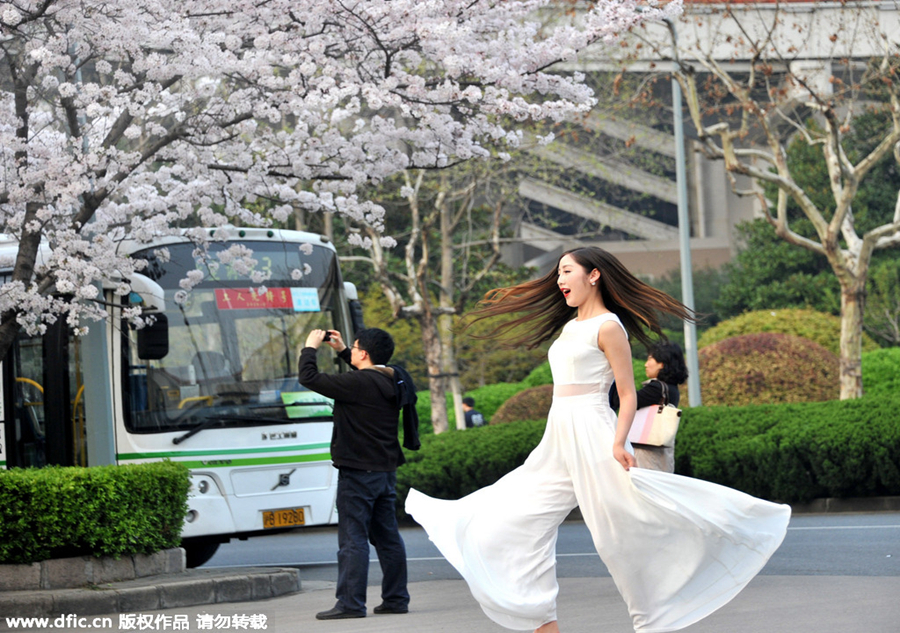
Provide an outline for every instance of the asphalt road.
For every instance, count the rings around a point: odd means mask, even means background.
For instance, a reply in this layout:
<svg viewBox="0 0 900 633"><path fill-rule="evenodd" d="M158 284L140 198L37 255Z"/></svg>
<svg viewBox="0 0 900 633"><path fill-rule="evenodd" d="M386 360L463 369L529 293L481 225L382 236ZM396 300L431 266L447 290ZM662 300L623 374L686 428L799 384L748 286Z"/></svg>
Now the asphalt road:
<svg viewBox="0 0 900 633"><path fill-rule="evenodd" d="M874 514L845 514L801 515L792 517L785 541L763 570L762 575L785 576L798 575L900 577L900 513L878 513ZM334 526L322 528L307 528L222 545L217 553L204 567L225 567L271 565L298 567L302 581L334 581L336 577L337 534ZM608 572L593 548L588 530L581 521L570 521L561 525L557 548L559 578L608 577ZM407 547L410 582L461 578L443 558L420 527L403 527L401 531ZM380 583L380 572L373 550L369 584Z"/></svg>

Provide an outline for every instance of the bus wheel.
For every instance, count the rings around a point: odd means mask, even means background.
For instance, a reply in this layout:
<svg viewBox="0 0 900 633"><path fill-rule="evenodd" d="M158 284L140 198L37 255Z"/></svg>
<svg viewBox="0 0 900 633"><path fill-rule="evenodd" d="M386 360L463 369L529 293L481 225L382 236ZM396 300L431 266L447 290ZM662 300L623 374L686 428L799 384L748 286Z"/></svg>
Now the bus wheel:
<svg viewBox="0 0 900 633"><path fill-rule="evenodd" d="M200 566L209 561L214 555L220 546L220 542L214 541L198 540L196 541L186 542L181 545L185 551L186 557L186 567L193 568Z"/></svg>

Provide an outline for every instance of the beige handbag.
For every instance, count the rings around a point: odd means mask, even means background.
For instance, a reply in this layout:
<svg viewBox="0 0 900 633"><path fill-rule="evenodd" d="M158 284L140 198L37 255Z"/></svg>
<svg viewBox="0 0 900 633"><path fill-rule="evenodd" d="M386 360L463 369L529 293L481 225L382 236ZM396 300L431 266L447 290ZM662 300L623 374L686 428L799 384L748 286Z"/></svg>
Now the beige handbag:
<svg viewBox="0 0 900 633"><path fill-rule="evenodd" d="M659 404L641 408L637 410L627 439L633 444L655 446L673 446L680 420L681 410L668 403L668 387L665 382L659 381L662 386L662 397Z"/></svg>

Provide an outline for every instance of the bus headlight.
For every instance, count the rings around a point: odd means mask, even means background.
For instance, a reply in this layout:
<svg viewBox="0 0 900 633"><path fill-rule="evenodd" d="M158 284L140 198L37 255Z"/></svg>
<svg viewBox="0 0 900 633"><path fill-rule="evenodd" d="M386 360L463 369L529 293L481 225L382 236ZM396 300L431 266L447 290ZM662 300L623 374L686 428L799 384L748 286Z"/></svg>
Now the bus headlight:
<svg viewBox="0 0 900 633"><path fill-rule="evenodd" d="M219 494L219 488L215 480L208 476L202 475L196 475L191 477L191 496L210 495L214 495Z"/></svg>

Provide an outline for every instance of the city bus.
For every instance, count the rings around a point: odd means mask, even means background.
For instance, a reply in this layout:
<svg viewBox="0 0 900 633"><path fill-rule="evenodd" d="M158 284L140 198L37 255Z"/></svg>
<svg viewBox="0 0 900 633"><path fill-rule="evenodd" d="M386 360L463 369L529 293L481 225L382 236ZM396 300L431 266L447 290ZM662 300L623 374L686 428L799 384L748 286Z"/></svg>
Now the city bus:
<svg viewBox="0 0 900 633"><path fill-rule="evenodd" d="M335 523L336 474L329 456L333 402L298 385L297 355L310 329L339 329L348 340L363 325L355 288L342 280L335 248L325 236L296 231L228 227L219 229L204 251L183 235L164 237L151 244L122 245L131 257L148 262L141 272L130 277L131 293L123 298L104 288L108 319L90 324L88 334L76 337L61 318L40 337L19 336L2 363L0 401L0 468L74 465L129 464L167 459L187 464L191 473L191 487L182 538L189 566L204 564L224 541L298 527ZM321 372L345 371L329 345L318 352ZM225 257L237 244L252 249L253 271ZM145 328L133 327L122 311L137 304L149 318ZM202 279L187 293L181 286L190 271L201 271ZM15 255L17 243L0 244L0 255ZM265 282L254 281L253 270L266 274Z"/></svg>

